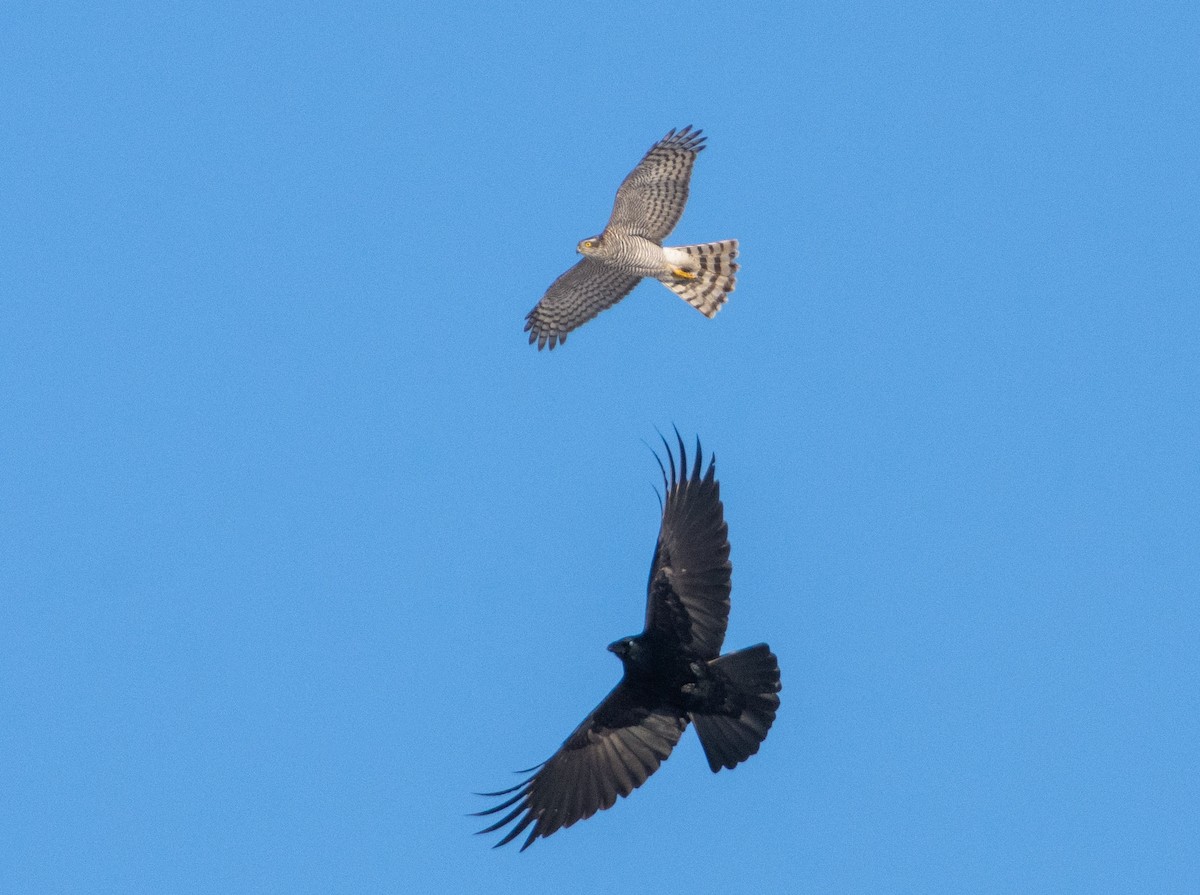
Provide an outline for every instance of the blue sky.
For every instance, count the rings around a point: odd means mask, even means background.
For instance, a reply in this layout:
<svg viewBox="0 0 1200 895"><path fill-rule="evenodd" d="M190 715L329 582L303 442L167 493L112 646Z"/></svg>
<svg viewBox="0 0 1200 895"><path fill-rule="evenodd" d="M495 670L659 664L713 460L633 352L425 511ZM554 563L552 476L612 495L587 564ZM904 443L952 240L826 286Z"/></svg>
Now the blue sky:
<svg viewBox="0 0 1200 895"><path fill-rule="evenodd" d="M1200 889L1200 549L1200 189L1194 5L1082 4L523 5L519 11L445 4L9 4L1 14L0 261L0 715L0 890L7 892L276 892L517 891L864 892L1194 892ZM693 733L631 799L520 854L473 835L482 792L549 755L620 676L606 643L639 630L658 514L651 443L673 425L717 453L733 553L732 648L769 640L783 667L782 711L760 754L733 772L709 773ZM607 217L616 185L657 137L690 122L709 134L676 243L740 238L743 269L731 302L709 322L657 284L645 284L549 354L526 345L522 318Z"/></svg>

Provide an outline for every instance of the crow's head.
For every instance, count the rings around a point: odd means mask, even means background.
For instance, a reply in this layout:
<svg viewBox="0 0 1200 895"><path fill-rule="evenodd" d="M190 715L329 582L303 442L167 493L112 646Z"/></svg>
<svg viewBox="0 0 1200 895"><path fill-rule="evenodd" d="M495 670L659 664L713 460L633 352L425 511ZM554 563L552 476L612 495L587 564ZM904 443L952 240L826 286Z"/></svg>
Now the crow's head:
<svg viewBox="0 0 1200 895"><path fill-rule="evenodd" d="M639 637L625 637L610 644L607 649L619 657L626 668L640 668L646 660L645 648Z"/></svg>
<svg viewBox="0 0 1200 895"><path fill-rule="evenodd" d="M632 648L632 638L627 637L616 641L607 646L607 650L614 653L619 657L624 658L628 656Z"/></svg>

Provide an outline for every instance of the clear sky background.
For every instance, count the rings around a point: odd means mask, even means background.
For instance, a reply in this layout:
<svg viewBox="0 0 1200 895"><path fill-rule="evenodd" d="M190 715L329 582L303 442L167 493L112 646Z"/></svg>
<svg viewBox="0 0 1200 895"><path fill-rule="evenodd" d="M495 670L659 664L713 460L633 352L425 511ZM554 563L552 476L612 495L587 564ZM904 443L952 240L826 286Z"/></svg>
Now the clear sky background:
<svg viewBox="0 0 1200 895"><path fill-rule="evenodd" d="M1200 16L1194 3L1038 3L589 4L365 3L6 4L0 16L0 761L0 892L458 892L1200 892ZM651 444L673 425L717 453L735 568L729 648L769 640L783 667L782 711L760 754L734 771L711 775L692 732L645 787L609 811L519 853L474 835L486 792L549 755L620 676L606 643L640 629L658 512ZM548 353L526 345L522 318L608 216L616 185L657 138L690 122L710 135L675 242L741 239L739 289L713 322L651 282Z"/></svg>

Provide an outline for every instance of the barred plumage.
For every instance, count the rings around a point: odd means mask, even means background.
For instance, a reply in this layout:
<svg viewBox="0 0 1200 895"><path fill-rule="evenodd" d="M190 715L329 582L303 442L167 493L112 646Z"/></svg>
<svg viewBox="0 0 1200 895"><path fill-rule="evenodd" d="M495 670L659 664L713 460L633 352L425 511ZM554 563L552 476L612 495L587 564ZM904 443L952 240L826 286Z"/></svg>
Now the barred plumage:
<svg viewBox="0 0 1200 895"><path fill-rule="evenodd" d="M626 178L618 189L613 211L605 231L624 232L641 236L659 243L674 229L682 214L688 198L691 173L696 157L705 147L706 139L700 130L693 131L690 124L677 133L673 130L651 148L643 159Z"/></svg>
<svg viewBox="0 0 1200 895"><path fill-rule="evenodd" d="M589 320L624 297L637 285L642 276L629 274L615 267L586 256L553 283L542 302L528 315L525 329L530 332L530 343L537 339L539 350L548 345L551 350L558 344L566 341L567 333Z"/></svg>
<svg viewBox="0 0 1200 895"><path fill-rule="evenodd" d="M595 249L585 250L585 254L622 271L642 277L658 277L671 267L665 261L663 247L658 243L639 235L605 231L599 239Z"/></svg>
<svg viewBox="0 0 1200 895"><path fill-rule="evenodd" d="M691 246L663 247L662 242L680 219L688 197L690 177L696 156L704 147L706 139L689 125L678 132L672 130L652 148L619 187L610 220L602 234L581 241L576 249L586 258L557 279L527 317L525 329L540 350L564 342L568 333L626 296L641 277L654 277L708 317L713 317L735 287L737 240Z"/></svg>
<svg viewBox="0 0 1200 895"><path fill-rule="evenodd" d="M735 239L720 242L682 247L676 250L685 253L697 266L695 279L684 279L674 278L663 281L669 288L706 316L712 318L727 300L729 293L735 289L735 274L738 269L735 259L738 251L738 243Z"/></svg>

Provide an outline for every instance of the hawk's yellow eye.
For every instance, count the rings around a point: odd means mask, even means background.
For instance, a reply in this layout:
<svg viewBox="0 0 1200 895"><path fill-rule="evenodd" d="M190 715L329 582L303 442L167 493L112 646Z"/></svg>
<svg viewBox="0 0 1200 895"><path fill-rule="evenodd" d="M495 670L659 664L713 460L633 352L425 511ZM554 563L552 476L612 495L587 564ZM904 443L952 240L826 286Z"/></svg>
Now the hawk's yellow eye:
<svg viewBox="0 0 1200 895"><path fill-rule="evenodd" d="M587 248L592 248L594 243L590 240L586 240L584 243L584 247Z"/></svg>

